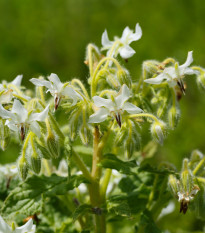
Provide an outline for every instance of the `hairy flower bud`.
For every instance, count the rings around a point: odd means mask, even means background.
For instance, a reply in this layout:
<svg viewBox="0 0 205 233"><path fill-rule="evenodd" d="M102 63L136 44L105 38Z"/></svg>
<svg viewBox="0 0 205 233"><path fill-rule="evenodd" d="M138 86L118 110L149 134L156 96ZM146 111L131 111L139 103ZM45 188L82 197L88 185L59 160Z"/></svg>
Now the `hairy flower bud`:
<svg viewBox="0 0 205 233"><path fill-rule="evenodd" d="M28 165L25 157L21 156L18 161L18 167L20 174L21 178L24 180L25 180L28 174Z"/></svg>
<svg viewBox="0 0 205 233"><path fill-rule="evenodd" d="M30 160L31 164L31 169L37 174L39 174L41 170L41 160L40 156L36 153L33 153L31 156Z"/></svg>
<svg viewBox="0 0 205 233"><path fill-rule="evenodd" d="M6 150L6 149L8 146L10 142L10 131L7 125L5 125L5 121L6 120L2 119L0 121L0 144L3 151Z"/></svg>
<svg viewBox="0 0 205 233"><path fill-rule="evenodd" d="M131 79L129 74L128 71L124 70L125 69L120 69L119 71L118 69L117 76L117 77L121 85L126 84L130 89L131 83Z"/></svg>
<svg viewBox="0 0 205 233"><path fill-rule="evenodd" d="M59 143L58 140L54 134L49 134L47 138L47 146L51 156L55 159L59 157L60 153Z"/></svg>
<svg viewBox="0 0 205 233"><path fill-rule="evenodd" d="M190 162L194 163L197 162L198 162L205 156L202 154L203 153L198 150L194 150L193 152L192 150Z"/></svg>
<svg viewBox="0 0 205 233"><path fill-rule="evenodd" d="M148 60L144 62L143 63L143 69L145 69L148 73L153 74L157 73L159 71L160 67L160 63L158 61L154 60Z"/></svg>
<svg viewBox="0 0 205 233"><path fill-rule="evenodd" d="M179 112L176 107L177 106L173 106L169 109L168 114L168 118L170 127L173 129L177 126L179 119Z"/></svg>
<svg viewBox="0 0 205 233"><path fill-rule="evenodd" d="M81 139L83 143L83 144L87 145L89 141L89 129L86 125L82 125L80 128L80 130L79 134Z"/></svg>
<svg viewBox="0 0 205 233"><path fill-rule="evenodd" d="M169 182L168 180L169 186L170 186L173 193L177 198L177 194L179 191L179 182L174 175L170 175L169 178Z"/></svg>
<svg viewBox="0 0 205 233"><path fill-rule="evenodd" d="M197 84L204 89L205 89L205 72L202 72L199 76L198 74L197 80Z"/></svg>
<svg viewBox="0 0 205 233"><path fill-rule="evenodd" d="M151 129L151 133L154 139L155 140L160 144L162 145L165 137L166 135L166 126L164 122L160 121L156 121L152 124Z"/></svg>

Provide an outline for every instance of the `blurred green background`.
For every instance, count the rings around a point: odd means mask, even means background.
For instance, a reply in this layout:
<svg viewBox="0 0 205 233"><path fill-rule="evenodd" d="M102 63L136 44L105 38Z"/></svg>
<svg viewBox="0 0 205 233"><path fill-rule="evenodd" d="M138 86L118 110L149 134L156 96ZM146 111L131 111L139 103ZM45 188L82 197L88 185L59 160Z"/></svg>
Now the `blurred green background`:
<svg viewBox="0 0 205 233"><path fill-rule="evenodd" d="M193 64L205 67L205 0L199 0L102 0L32 0L28 1L22 0L0 0L0 64L1 80L12 80L19 74L24 74L23 85L32 87L28 80L39 75L48 75L52 72L58 74L61 79L65 81L77 76L86 82L88 75L87 68L84 64L85 50L87 43L92 42L101 47L101 35L106 27L110 40L115 35L121 36L122 31L126 25L133 29L138 21L143 31L142 39L137 42L133 42L131 46L136 50L136 55L130 59L126 65L134 79L138 79L141 73L142 61L149 59L163 60L167 57L174 57L182 64L186 59L188 51L193 50L194 60ZM187 93L180 102L182 115L178 128L174 131L169 133L163 147L160 147L159 158L172 162L180 169L182 158L189 156L191 151L197 148L205 153L205 94L197 88L194 78L189 76L186 80L188 85ZM6 153L0 150L0 163L12 162L17 158L19 153L17 148L10 147Z"/></svg>

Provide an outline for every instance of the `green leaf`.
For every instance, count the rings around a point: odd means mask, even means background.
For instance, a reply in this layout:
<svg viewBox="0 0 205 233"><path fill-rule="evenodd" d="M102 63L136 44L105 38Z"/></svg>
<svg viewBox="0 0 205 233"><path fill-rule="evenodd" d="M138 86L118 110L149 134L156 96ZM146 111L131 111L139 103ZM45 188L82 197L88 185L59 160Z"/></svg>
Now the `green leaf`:
<svg viewBox="0 0 205 233"><path fill-rule="evenodd" d="M142 185L137 189L132 192L132 193L125 195L127 194L115 195L110 197L107 201L107 208L108 212L114 213L117 215L129 217L133 214L137 214L145 210L148 199L149 194L149 190L143 185Z"/></svg>
<svg viewBox="0 0 205 233"><path fill-rule="evenodd" d="M176 171L173 169L167 168L169 167L164 167L164 166L160 168L158 168L154 167L147 163L146 164L142 164L139 168L138 171L141 172L146 172L158 174L162 175L166 175L173 174L177 175Z"/></svg>
<svg viewBox="0 0 205 233"><path fill-rule="evenodd" d="M49 177L43 176L45 175L39 176L33 175L35 176L30 177L24 182L23 182L11 192L5 201L1 211L8 218L19 213L27 215L31 215L37 212L41 212L43 202L42 197L51 197L55 195L63 195L67 193L67 191L71 190L78 186L82 183L87 183L87 181L84 177L80 176L75 176L71 177L69 182L66 177L61 177L54 174Z"/></svg>
<svg viewBox="0 0 205 233"><path fill-rule="evenodd" d="M104 156L103 154L103 159L101 161L98 165L103 167L106 168L114 169L121 173L126 174L133 174L133 171L132 173L131 168L136 167L137 165L135 160L129 161L126 162L119 159L113 154L105 154Z"/></svg>
<svg viewBox="0 0 205 233"><path fill-rule="evenodd" d="M159 229L158 228L152 218L151 213L147 210L145 210L142 214L140 219L139 228L144 228L144 231L142 232L147 233L161 233L163 232Z"/></svg>
<svg viewBox="0 0 205 233"><path fill-rule="evenodd" d="M83 204L79 206L75 209L75 210L73 214L73 221L75 221L80 217L84 215L89 212L91 212L92 206L87 204Z"/></svg>

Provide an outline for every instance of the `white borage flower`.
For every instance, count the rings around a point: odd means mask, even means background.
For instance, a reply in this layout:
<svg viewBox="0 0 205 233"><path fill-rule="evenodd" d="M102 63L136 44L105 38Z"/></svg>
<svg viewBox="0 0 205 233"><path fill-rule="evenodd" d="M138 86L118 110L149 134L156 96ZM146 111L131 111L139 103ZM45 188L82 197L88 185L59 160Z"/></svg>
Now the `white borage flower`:
<svg viewBox="0 0 205 233"><path fill-rule="evenodd" d="M188 208L188 203L189 205L190 201L192 201L200 189L197 185L196 185L195 184L190 192L184 192L186 191L179 192L177 193L178 197L178 201L180 202L180 213L183 212L185 214Z"/></svg>
<svg viewBox="0 0 205 233"><path fill-rule="evenodd" d="M23 76L24 75L18 75L12 82L8 83L5 81L2 82L2 84L0 84L0 104L5 104L11 102L12 98L13 98L13 94L18 94L16 90L18 89L19 91L21 88L21 84ZM24 98L28 100L31 99L27 96L23 95Z"/></svg>
<svg viewBox="0 0 205 233"><path fill-rule="evenodd" d="M131 57L135 54L135 50L133 50L129 45L132 43L130 42L136 41L140 39L142 35L142 31L141 28L137 22L135 29L135 33L128 27L125 28L122 34L122 37L120 38L116 37L115 36L114 41L110 41L108 37L107 31L106 29L102 35L101 43L102 41L102 50L108 50L107 55L114 56L116 57L118 54L118 52L123 59L127 59ZM119 41L119 43L116 47L112 52L112 54L110 54L112 46L117 41Z"/></svg>
<svg viewBox="0 0 205 233"><path fill-rule="evenodd" d="M26 223L22 226L20 227L15 227L13 223L11 228L6 222L5 222L1 216L0 217L0 233L35 233L36 229L36 225L33 224L33 220L31 219Z"/></svg>
<svg viewBox="0 0 205 233"><path fill-rule="evenodd" d="M102 122L106 120L108 116L115 117L116 121L121 128L121 114L125 111L126 111L131 114L137 114L141 112L143 112L144 111L133 104L126 101L130 98L130 92L128 87L124 84L121 88L121 89L117 96L110 99L105 99L98 96L94 96L93 98L95 106L99 108L95 113L91 115L89 119L89 123L98 123Z"/></svg>
<svg viewBox="0 0 205 233"><path fill-rule="evenodd" d="M6 164L4 165L0 165L0 173L3 173L5 176L10 177L14 176L18 174L18 169L16 165L17 164Z"/></svg>
<svg viewBox="0 0 205 233"><path fill-rule="evenodd" d="M3 119L7 119L5 124L12 130L15 131L20 131L21 139L24 140L26 129L28 129L28 128L33 132L39 137L41 136L40 128L38 123L36 122L39 121L44 121L46 118L48 114L49 109L49 105L41 112L40 113L28 112L21 103L20 101L15 99L12 107L11 111L5 110L1 104L0 107L0 115Z"/></svg>
<svg viewBox="0 0 205 233"><path fill-rule="evenodd" d="M57 75L53 73L52 72L48 79L50 81L33 78L29 80L35 85L38 86L44 86L48 89L47 92L50 92L52 96L54 96L55 111L58 107L62 98L67 98L72 99L73 102L72 105L75 105L79 99L81 100L83 99L81 95L72 88L73 87L68 86L68 83L63 84Z"/></svg>
<svg viewBox="0 0 205 233"><path fill-rule="evenodd" d="M151 84L160 84L165 81L166 82L167 82L170 87L174 87L177 85L178 85L183 93L185 93L185 90L184 85L182 79L185 75L189 75L198 74L199 72L190 68L190 64L193 62L193 58L192 55L193 51L189 51L188 54L186 62L182 65L181 64L180 67L178 63L175 63L175 66L165 68L162 73L161 73L154 78L152 78L144 80L144 82Z"/></svg>

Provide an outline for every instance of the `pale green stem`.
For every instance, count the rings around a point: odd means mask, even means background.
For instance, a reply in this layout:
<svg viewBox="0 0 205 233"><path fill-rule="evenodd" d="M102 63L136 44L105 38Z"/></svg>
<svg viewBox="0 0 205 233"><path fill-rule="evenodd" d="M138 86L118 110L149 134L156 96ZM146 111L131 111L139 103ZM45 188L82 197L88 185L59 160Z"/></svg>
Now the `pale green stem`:
<svg viewBox="0 0 205 233"><path fill-rule="evenodd" d="M129 115L129 118L134 118L143 117L147 117L152 119L157 122L159 122L159 119L158 121L157 117L154 116L154 115L146 113L141 113L137 114L133 114Z"/></svg>
<svg viewBox="0 0 205 233"><path fill-rule="evenodd" d="M109 61L112 61L116 66L119 70L122 69L122 68L118 61L115 59L111 57L106 57L102 59L98 64L95 70L93 76L92 74L91 89L91 96L94 96L96 93L96 86L97 86L96 82L96 78L98 73L100 69L104 62L105 63L107 60L109 64ZM106 67L103 68L106 69Z"/></svg>
<svg viewBox="0 0 205 233"><path fill-rule="evenodd" d="M191 67L191 69L199 71L202 73L204 73L204 70L200 67L195 66Z"/></svg>
<svg viewBox="0 0 205 233"><path fill-rule="evenodd" d="M193 175L197 175L196 174L204 164L205 162L205 156L197 165L193 171Z"/></svg>
<svg viewBox="0 0 205 233"><path fill-rule="evenodd" d="M116 40L112 46L112 48L111 48L109 53L108 56L109 57L111 57L115 49L115 47L121 43L119 40ZM105 68L107 68L109 64L108 60L106 64L105 63Z"/></svg>
<svg viewBox="0 0 205 233"><path fill-rule="evenodd" d="M105 200L107 188L112 174L112 169L106 169L105 174L101 183L100 187L101 199L103 203Z"/></svg>
<svg viewBox="0 0 205 233"><path fill-rule="evenodd" d="M40 96L43 103L46 104L44 93L44 89L43 91L44 87L40 86L39 88L38 86L39 90Z"/></svg>
<svg viewBox="0 0 205 233"><path fill-rule="evenodd" d="M52 171L49 164L48 160L44 159L43 158L43 162L44 166L46 169L48 176L51 176L52 172Z"/></svg>
<svg viewBox="0 0 205 233"><path fill-rule="evenodd" d="M22 157L25 158L25 155L26 151L29 141L30 138L32 134L32 132L29 132L27 135L25 140L24 141L22 152Z"/></svg>
<svg viewBox="0 0 205 233"><path fill-rule="evenodd" d="M72 85L76 84L75 83L80 87L83 92L83 93L89 100L89 96L88 93L83 84L80 80L76 79L73 79L71 82Z"/></svg>
<svg viewBox="0 0 205 233"><path fill-rule="evenodd" d="M13 93L12 95L17 98L20 99L25 102L28 102L28 100L21 96L17 94Z"/></svg>
<svg viewBox="0 0 205 233"><path fill-rule="evenodd" d="M92 182L93 179L91 175L90 174L90 173L85 165L77 153L72 149L72 157L73 159L76 163L78 167L82 172L86 179L90 182Z"/></svg>

